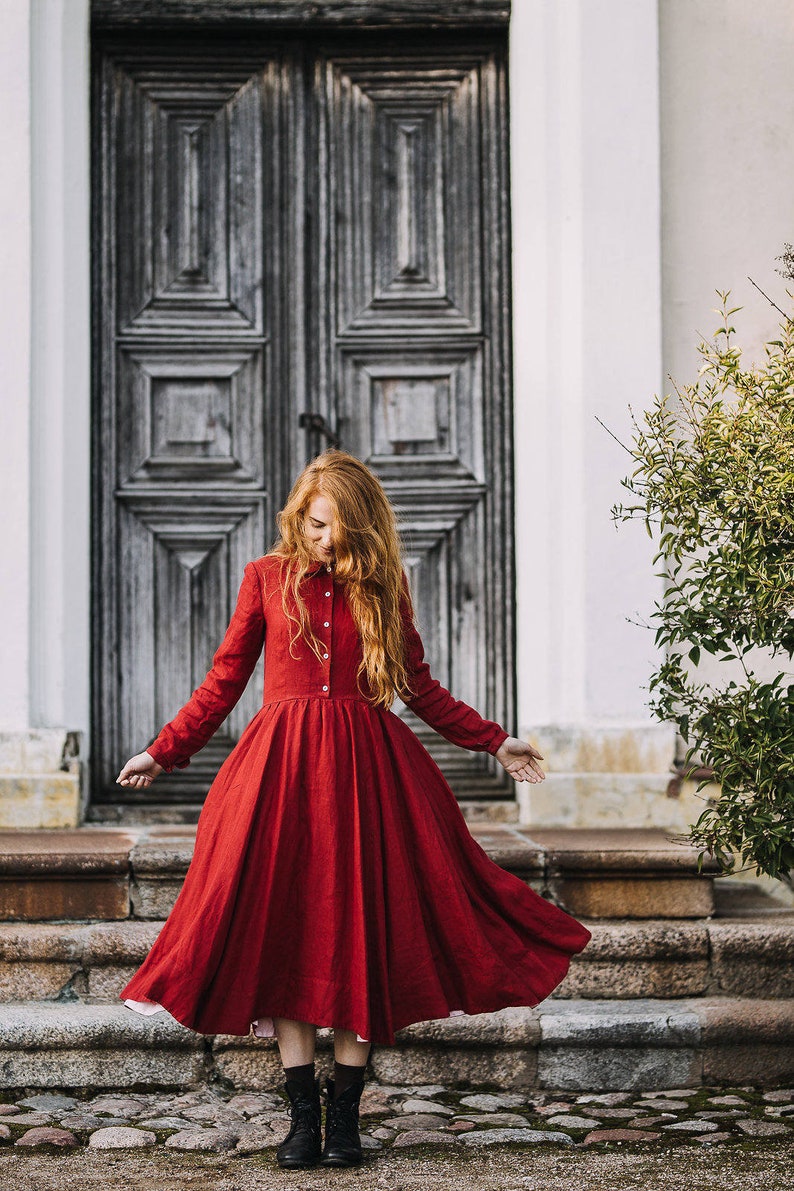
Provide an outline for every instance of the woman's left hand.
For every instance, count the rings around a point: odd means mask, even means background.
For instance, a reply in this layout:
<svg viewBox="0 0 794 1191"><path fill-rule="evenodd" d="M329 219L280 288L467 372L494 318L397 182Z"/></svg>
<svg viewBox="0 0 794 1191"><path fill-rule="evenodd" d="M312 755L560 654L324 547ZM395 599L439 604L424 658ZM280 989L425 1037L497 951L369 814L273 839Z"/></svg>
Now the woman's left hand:
<svg viewBox="0 0 794 1191"><path fill-rule="evenodd" d="M543 759L541 754L526 742L514 737L508 737L502 744L495 754L497 759L516 782L526 781L537 784L545 778L545 774L537 762Z"/></svg>

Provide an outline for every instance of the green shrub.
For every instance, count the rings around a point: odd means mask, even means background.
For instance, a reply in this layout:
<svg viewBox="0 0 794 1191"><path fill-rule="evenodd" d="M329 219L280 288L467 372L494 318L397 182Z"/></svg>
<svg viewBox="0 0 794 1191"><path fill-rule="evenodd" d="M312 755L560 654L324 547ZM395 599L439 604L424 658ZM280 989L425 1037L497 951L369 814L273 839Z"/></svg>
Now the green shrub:
<svg viewBox="0 0 794 1191"><path fill-rule="evenodd" d="M615 519L642 518L659 548L653 562L662 564L667 594L656 604L652 618L658 644L666 647L665 656L649 683L651 711L661 720L675 722L687 746L687 767L695 756L712 769L722 791L690 829L690 840L730 872L738 860L772 877L790 877L794 862L794 625L794 317L783 314L779 337L766 345L763 364L745 367L731 321L738 308L729 308L727 294L721 294L721 324L713 339L698 346L702 362L696 382L660 399L633 426L633 473L622 481L634 500L613 509ZM698 667L705 653L733 663L720 683L704 682ZM761 678L753 668L753 650L764 650Z"/></svg>

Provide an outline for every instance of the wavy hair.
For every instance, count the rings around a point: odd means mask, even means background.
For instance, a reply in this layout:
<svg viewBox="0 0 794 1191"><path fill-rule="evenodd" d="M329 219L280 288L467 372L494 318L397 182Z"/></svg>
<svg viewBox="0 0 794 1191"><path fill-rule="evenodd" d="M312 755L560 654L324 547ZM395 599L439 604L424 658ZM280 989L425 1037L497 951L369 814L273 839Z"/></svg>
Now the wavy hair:
<svg viewBox="0 0 794 1191"><path fill-rule="evenodd" d="M301 586L308 572L318 565L303 530L310 501L319 494L328 499L334 513L333 534L336 579L345 584L348 602L363 647L357 678L366 677L374 706L390 707L396 695L407 698L411 693L406 665L401 606L407 596L410 614L412 610L403 579L402 551L394 511L379 480L360 460L344 451L330 448L311 461L298 477L277 520L280 536L270 553L290 564L283 569L282 600L285 615L295 628L290 643L290 654L300 636L320 661L325 648L312 631Z"/></svg>

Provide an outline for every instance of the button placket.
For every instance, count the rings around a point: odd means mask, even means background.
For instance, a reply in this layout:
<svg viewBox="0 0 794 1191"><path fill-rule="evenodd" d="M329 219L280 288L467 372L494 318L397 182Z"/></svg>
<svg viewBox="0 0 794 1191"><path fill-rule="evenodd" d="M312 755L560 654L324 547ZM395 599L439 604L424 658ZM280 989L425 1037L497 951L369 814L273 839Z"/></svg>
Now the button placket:
<svg viewBox="0 0 794 1191"><path fill-rule="evenodd" d="M327 639L323 638L324 643L326 647L323 653L323 661L327 664L328 672L326 676L328 681L322 685L322 692L328 696L330 689L330 632ZM333 602L333 588L330 584L324 591L323 599L332 601L330 606L326 606L326 615L330 618L323 621L323 629L331 629L331 621ZM325 584L330 581L325 576Z"/></svg>

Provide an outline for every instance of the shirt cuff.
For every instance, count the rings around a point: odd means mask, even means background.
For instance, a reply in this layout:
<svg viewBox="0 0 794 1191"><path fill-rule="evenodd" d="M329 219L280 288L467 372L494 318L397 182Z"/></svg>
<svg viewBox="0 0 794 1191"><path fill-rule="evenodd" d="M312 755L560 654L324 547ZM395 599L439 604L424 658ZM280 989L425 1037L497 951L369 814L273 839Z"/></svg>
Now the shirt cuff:
<svg viewBox="0 0 794 1191"><path fill-rule="evenodd" d="M495 732L491 740L487 746L487 752L492 755L494 755L509 736L508 732L501 728L498 728Z"/></svg>
<svg viewBox="0 0 794 1191"><path fill-rule="evenodd" d="M165 772L170 773L175 768L185 769L190 763L189 759L178 759L171 756L167 748L155 741L144 749L161 767Z"/></svg>

